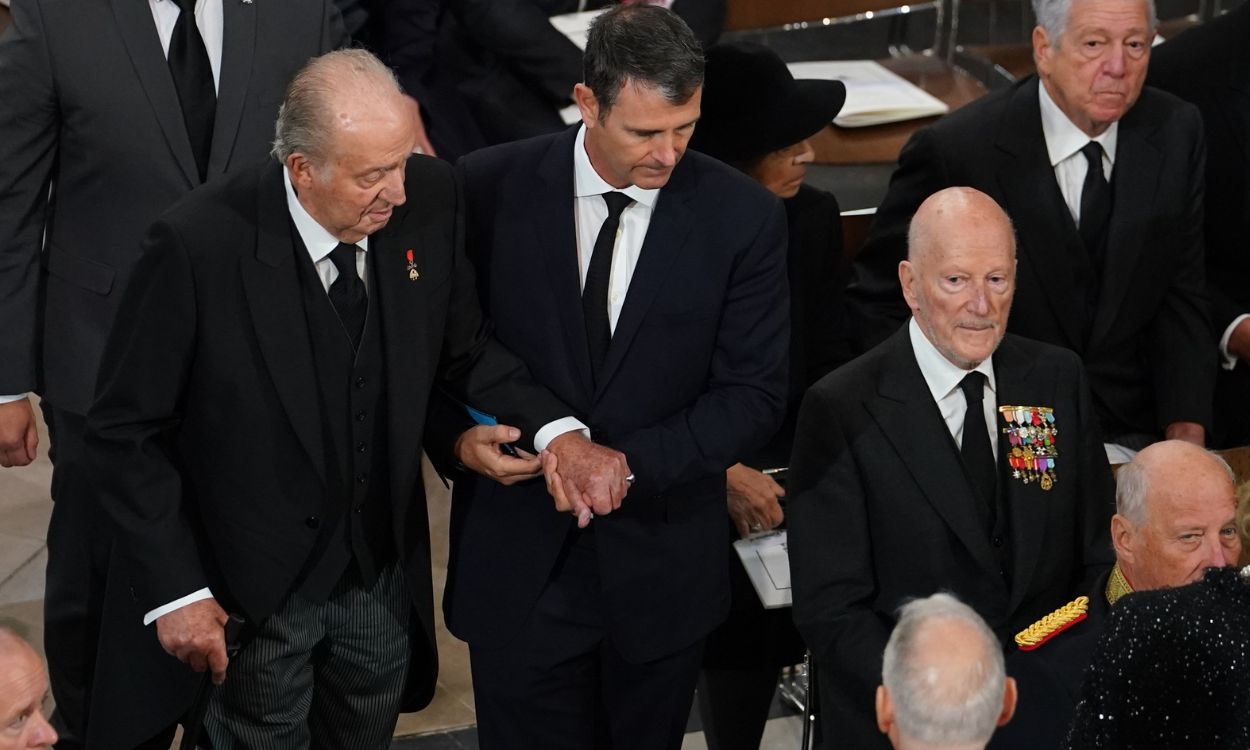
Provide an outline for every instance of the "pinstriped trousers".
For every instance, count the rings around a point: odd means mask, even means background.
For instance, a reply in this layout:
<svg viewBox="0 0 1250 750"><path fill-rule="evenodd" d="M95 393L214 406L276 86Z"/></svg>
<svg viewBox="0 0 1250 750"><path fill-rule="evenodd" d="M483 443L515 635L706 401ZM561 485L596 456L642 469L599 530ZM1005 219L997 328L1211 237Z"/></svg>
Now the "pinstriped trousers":
<svg viewBox="0 0 1250 750"><path fill-rule="evenodd" d="M313 602L294 592L253 638L230 662L225 683L213 692L204 728L215 750L254 748L268 750L323 748L330 750L371 750L388 748L396 723L410 655L408 626L411 606L401 569L395 563L382 572L372 590L363 589L355 564L350 567L325 602Z"/></svg>

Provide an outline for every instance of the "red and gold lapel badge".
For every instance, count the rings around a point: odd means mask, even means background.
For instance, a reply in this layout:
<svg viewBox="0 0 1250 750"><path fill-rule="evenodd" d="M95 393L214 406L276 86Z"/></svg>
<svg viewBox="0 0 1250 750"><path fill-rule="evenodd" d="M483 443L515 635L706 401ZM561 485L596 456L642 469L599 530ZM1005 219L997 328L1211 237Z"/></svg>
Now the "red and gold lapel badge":
<svg viewBox="0 0 1250 750"><path fill-rule="evenodd" d="M420 275L417 266L414 260L414 250L409 248L406 252L406 256L407 264L406 268L409 280L414 282L420 279Z"/></svg>
<svg viewBox="0 0 1250 750"><path fill-rule="evenodd" d="M1058 431L1053 408L1037 406L1015 406L1005 405L998 408L1006 426L1000 429L1006 436L1011 447L1008 462L1012 470L1012 477L1025 483L1037 482L1044 491L1050 491L1056 482L1057 438Z"/></svg>

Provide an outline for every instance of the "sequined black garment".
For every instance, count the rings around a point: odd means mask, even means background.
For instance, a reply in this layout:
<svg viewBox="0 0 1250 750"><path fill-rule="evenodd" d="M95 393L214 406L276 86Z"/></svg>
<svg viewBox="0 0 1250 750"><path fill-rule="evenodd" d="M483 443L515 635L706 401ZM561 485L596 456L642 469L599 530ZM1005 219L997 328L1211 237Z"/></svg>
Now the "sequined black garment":
<svg viewBox="0 0 1250 750"><path fill-rule="evenodd" d="M1203 580L1180 588L1128 594L1114 607L1082 687L1081 698L1067 742L1068 749L1109 748L1156 750L1250 748L1250 582L1234 568L1210 569Z"/></svg>

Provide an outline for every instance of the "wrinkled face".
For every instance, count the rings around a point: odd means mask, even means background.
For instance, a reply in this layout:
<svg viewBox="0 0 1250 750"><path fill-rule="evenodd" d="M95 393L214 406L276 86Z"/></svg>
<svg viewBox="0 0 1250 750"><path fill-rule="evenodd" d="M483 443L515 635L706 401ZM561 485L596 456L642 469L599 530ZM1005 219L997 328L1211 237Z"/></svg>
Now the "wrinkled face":
<svg viewBox="0 0 1250 750"><path fill-rule="evenodd" d="M1237 564L1241 549L1235 523L1236 501L1232 484L1218 467L1207 477L1196 478L1186 477L1185 481L1169 482L1162 480L1152 481L1146 504L1146 520L1140 528L1124 523L1128 552L1123 564L1136 591L1180 586L1200 579L1207 568Z"/></svg>
<svg viewBox="0 0 1250 750"><path fill-rule="evenodd" d="M392 101L389 107L384 102L374 107L351 107L338 117L323 163L317 163L302 154L293 154L286 163L301 204L315 220L342 242L354 243L382 228L389 221L394 207L405 203L404 177L405 165L415 146L417 137L405 103Z"/></svg>
<svg viewBox="0 0 1250 750"><path fill-rule="evenodd" d="M796 195L806 175L807 165L814 159L815 153L809 141L805 139L788 147L770 153L763 157L748 173L770 191L782 199L790 198Z"/></svg>
<svg viewBox="0 0 1250 750"><path fill-rule="evenodd" d="M42 662L33 650L23 644L16 644L4 649L0 656L0 750L10 750L34 748L49 748L58 740L57 735L44 716L42 707L48 693L48 686Z"/></svg>
<svg viewBox="0 0 1250 750"><path fill-rule="evenodd" d="M657 89L627 81L620 91L613 106L603 114L593 92L582 83L575 88L575 96L587 129L585 144L592 165L601 178L617 189L634 185L646 189L661 189L668 181L676 165L683 155L700 114L701 88L696 90L689 100L681 104L673 104Z"/></svg>
<svg viewBox="0 0 1250 750"><path fill-rule="evenodd" d="M1014 291L1015 267L1011 230L1005 219L989 221L960 221L959 216L937 220L924 235L924 248L913 253L913 259L900 263L900 279L905 297L919 326L927 338L950 362L963 369L972 369L991 356L1004 335Z"/></svg>
<svg viewBox="0 0 1250 750"><path fill-rule="evenodd" d="M1038 70L1050 96L1071 121L1091 137L1101 134L1129 110L1140 94L1146 73L1153 34L1147 3L1142 0L1073 0L1065 33L1058 39L1051 39L1040 26L1034 30L1033 45Z"/></svg>

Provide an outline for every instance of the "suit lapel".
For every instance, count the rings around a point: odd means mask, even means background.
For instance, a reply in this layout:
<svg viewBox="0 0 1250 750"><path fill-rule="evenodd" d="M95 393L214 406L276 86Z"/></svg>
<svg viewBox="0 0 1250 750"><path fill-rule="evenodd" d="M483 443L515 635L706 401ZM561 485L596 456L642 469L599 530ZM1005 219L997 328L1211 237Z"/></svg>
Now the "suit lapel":
<svg viewBox="0 0 1250 750"><path fill-rule="evenodd" d="M224 25L218 95L209 165L209 174L220 174L226 171L239 127L251 77L256 36L255 3L225 2L223 6L223 19Z"/></svg>
<svg viewBox="0 0 1250 750"><path fill-rule="evenodd" d="M1050 164L1041 125L1038 81L1035 77L1016 89L1007 107L996 144L1002 156L997 168L998 181L1021 242L1037 246L1037 251L1020 253L1032 277L1043 287L1043 294L1067 337L1069 348L1083 349L1084 337L1079 312L1085 309L1086 301L1075 293L1078 277L1093 270L1056 181L1053 168Z"/></svg>
<svg viewBox="0 0 1250 750"><path fill-rule="evenodd" d="M695 218L687 204L694 196L696 181L692 162L685 162L685 168L679 166L659 195L611 342L597 388L596 397L601 393L621 364L640 325L657 294L671 276L670 269L678 257L685 251L686 239Z"/></svg>
<svg viewBox="0 0 1250 750"><path fill-rule="evenodd" d="M1154 125L1143 121L1130 112L1120 123L1113 178L1113 204L1108 232L1105 265L1102 274L1102 287L1090 339L1091 350L1112 328L1123 299L1132 285L1149 238L1145 236L1150 224L1139 219L1143 216L1151 216L1163 157L1153 141Z"/></svg>
<svg viewBox="0 0 1250 750"><path fill-rule="evenodd" d="M282 179L282 166L275 164L261 172L258 190L257 245L255 258L245 260L242 267L243 285L259 347L287 416L321 480L326 481L325 459L314 361L294 257L292 232Z"/></svg>
<svg viewBox="0 0 1250 750"><path fill-rule="evenodd" d="M375 309L380 310L386 363L390 474L392 498L408 498L416 481L420 462L416 452L421 440L423 425L416 415L425 413L433 373L425 359L426 352L431 352L427 285L409 279L407 252L412 250L413 260L419 269L429 267L425 260L427 248L438 246L433 238L428 237L420 226L416 210L405 210L400 222L393 221L369 238L369 253L373 270L371 296L377 295Z"/></svg>
<svg viewBox="0 0 1250 750"><path fill-rule="evenodd" d="M530 217L533 223L533 236L542 240L534 244L542 259L552 298L555 302L570 358L577 369L583 392L589 396L594 390L581 297L581 283L576 236L576 218L574 214L573 179L573 148L577 130L570 128L549 143L549 152L540 159L538 174L544 185L545 199L534 201Z"/></svg>
<svg viewBox="0 0 1250 750"><path fill-rule="evenodd" d="M988 570L997 571L998 565L972 502L971 487L962 466L953 440L922 375L912 350L907 326L903 326L886 344L890 349L877 397L866 404L868 410L929 502L979 563Z"/></svg>
<svg viewBox="0 0 1250 750"><path fill-rule="evenodd" d="M175 88L148 3L135 0L112 0L112 9L135 71L149 101L169 148L191 187L201 183Z"/></svg>
<svg viewBox="0 0 1250 750"><path fill-rule="evenodd" d="M1009 469L1000 469L1005 485L1005 494L1012 534L1012 588L1010 609L1014 609L1030 586L1030 582L1037 563L1043 553L1042 546L1045 537L1046 497L1036 483L1025 484L1012 476ZM1037 403L1037 396L1044 390L1031 381L1032 361L1018 349L1016 341L1009 337L1004 339L993 358L997 387L997 405L1034 406L1054 406ZM996 420L1000 468L1006 466L1011 447L1001 429L1002 421ZM1056 468L1057 473L1062 472L1062 454Z"/></svg>

